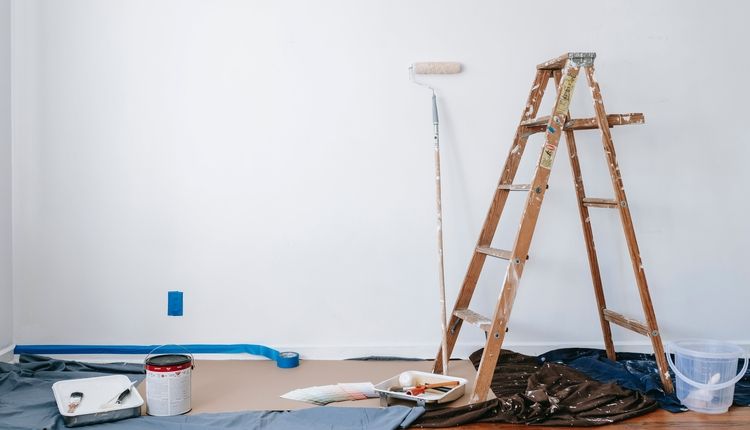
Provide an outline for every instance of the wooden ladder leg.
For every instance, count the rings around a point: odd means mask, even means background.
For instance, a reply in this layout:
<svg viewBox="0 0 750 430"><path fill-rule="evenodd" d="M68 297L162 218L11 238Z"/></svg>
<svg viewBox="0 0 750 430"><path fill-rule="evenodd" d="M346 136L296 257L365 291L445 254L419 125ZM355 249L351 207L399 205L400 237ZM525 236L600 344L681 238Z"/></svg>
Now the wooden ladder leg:
<svg viewBox="0 0 750 430"><path fill-rule="evenodd" d="M575 140L573 129L566 129L564 132L569 155L578 206L588 258L599 318L607 357L611 360L616 360L616 355L613 342L610 323L605 319L604 312L606 308L606 303L602 283L600 270L593 235L588 207L584 206L583 201L585 197L585 190L581 170L577 153L577 146ZM559 85L563 73L557 69L554 73L555 82Z"/></svg>
<svg viewBox="0 0 750 430"><path fill-rule="evenodd" d="M674 391L666 361L662 342L642 263L635 233L619 168L617 163L615 151L598 82L595 79L593 66L585 68L587 78L592 94L598 126L601 132L603 144L608 163L616 200L618 204L620 216L633 267L644 314L656 360L665 392L670 393Z"/></svg>
<svg viewBox="0 0 750 430"><path fill-rule="evenodd" d="M517 130L490 207L487 214L476 247L490 246L495 233L509 193L508 189L500 189L499 184L511 184L515 177L529 136L523 133L524 129L520 124ZM450 359L461 328L462 320L455 315L456 309L464 309L468 307L472 297L487 255L475 251L471 260L447 327L447 355ZM532 118L536 115L551 74L549 70L538 70L527 100L522 116L521 122ZM433 369L433 373L442 373L442 345L438 351Z"/></svg>
<svg viewBox="0 0 750 430"><path fill-rule="evenodd" d="M545 132L545 143L542 149L524 208L519 229L515 239L504 281L502 291L493 314L492 322L475 381L470 403L476 403L486 400L494 372L501 350L507 324L509 320L537 221L546 190L555 154L566 118L571 95L579 69L579 66L572 66L567 69L563 82L558 87L556 101Z"/></svg>

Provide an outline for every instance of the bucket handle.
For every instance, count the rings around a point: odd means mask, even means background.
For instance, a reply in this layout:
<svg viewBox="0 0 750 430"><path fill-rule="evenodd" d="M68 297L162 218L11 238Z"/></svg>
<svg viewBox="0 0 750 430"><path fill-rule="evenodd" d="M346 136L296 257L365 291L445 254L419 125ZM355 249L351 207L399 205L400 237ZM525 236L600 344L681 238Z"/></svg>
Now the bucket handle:
<svg viewBox="0 0 750 430"><path fill-rule="evenodd" d="M671 357L671 343L666 345L666 355L669 366L681 380L694 387L706 390L719 390L732 386L745 376L745 374L748 368L748 354L746 351L743 359L744 363L742 369L735 377L728 381L717 384L705 384L694 381L688 378L678 370Z"/></svg>
<svg viewBox="0 0 750 430"><path fill-rule="evenodd" d="M151 350L146 356L144 360L144 364L145 364L154 352L164 347L169 346L175 346L182 349L190 356L191 364L191 369L194 368L194 364L195 362L193 354L185 347L181 345L177 344L164 344L156 347Z"/></svg>

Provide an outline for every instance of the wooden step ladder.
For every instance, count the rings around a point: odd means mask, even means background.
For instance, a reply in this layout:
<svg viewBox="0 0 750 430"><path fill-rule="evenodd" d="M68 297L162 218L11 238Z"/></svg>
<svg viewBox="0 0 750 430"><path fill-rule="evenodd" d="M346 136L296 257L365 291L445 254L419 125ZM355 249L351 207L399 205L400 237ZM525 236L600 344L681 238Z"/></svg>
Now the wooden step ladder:
<svg viewBox="0 0 750 430"><path fill-rule="evenodd" d="M561 135L565 135L572 171L602 332L607 356L614 361L616 357L610 327L611 322L650 338L665 391L671 393L673 389L646 279L610 131L613 126L644 123L644 116L640 113L606 115L599 86L594 77L594 65L595 53L568 53L537 66L537 73L498 184L447 328L447 353L451 355L463 322L475 325L486 332L487 338L470 401L474 403L486 400L505 334L521 276L528 258L530 244L548 184L549 177ZM588 213L591 207L618 209L631 259L646 322L630 319L606 307L600 272ZM586 196L577 155L574 130L600 129L614 192L614 198L592 198ZM501 294L491 318L484 317L468 308L487 255L509 261ZM528 194L523 211L521 223L511 250L492 249L491 244L509 193L515 191L522 191ZM545 132L545 141L531 184L513 184L529 135ZM585 74L591 90L596 115L592 118L569 119L569 107L577 77L582 70ZM535 118L550 77L555 79L557 95L551 115ZM441 348L438 352L434 368L435 373L442 373Z"/></svg>

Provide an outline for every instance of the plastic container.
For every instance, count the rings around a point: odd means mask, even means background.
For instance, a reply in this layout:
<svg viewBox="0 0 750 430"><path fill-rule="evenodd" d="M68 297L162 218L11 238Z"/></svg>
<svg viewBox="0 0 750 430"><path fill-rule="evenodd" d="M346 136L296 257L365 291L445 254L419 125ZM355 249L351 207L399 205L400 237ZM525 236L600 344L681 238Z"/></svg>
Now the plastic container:
<svg viewBox="0 0 750 430"><path fill-rule="evenodd" d="M667 345L667 358L670 366L677 376L676 383L676 395L683 405L689 409L700 413L717 414L727 412L733 401L735 384L744 376L748 366L747 353L740 347L730 343L713 340L682 340ZM737 373L738 361L741 357L745 359L741 371ZM672 362L671 353L676 356Z"/></svg>

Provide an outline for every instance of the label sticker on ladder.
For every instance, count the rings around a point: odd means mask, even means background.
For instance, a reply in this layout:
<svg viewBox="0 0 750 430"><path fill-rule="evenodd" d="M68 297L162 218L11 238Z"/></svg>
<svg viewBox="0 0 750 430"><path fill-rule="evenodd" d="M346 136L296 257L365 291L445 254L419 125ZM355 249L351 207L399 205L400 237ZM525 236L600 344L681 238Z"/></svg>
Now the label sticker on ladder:
<svg viewBox="0 0 750 430"><path fill-rule="evenodd" d="M549 144L545 144L542 153L541 159L539 165L544 168L551 169L555 154L556 150L556 146Z"/></svg>
<svg viewBox="0 0 750 430"><path fill-rule="evenodd" d="M555 134L562 129L562 124L565 117L562 115L557 114L552 117L552 120L547 127L546 142L544 146L540 162L540 166L547 169L551 169L557 146L559 142L559 137ZM557 130L553 125L553 124L558 126Z"/></svg>
<svg viewBox="0 0 750 430"><path fill-rule="evenodd" d="M575 84L576 78L575 76L566 75L563 80L561 84L561 89L559 101L555 111L556 114L566 115L569 109L573 89Z"/></svg>

